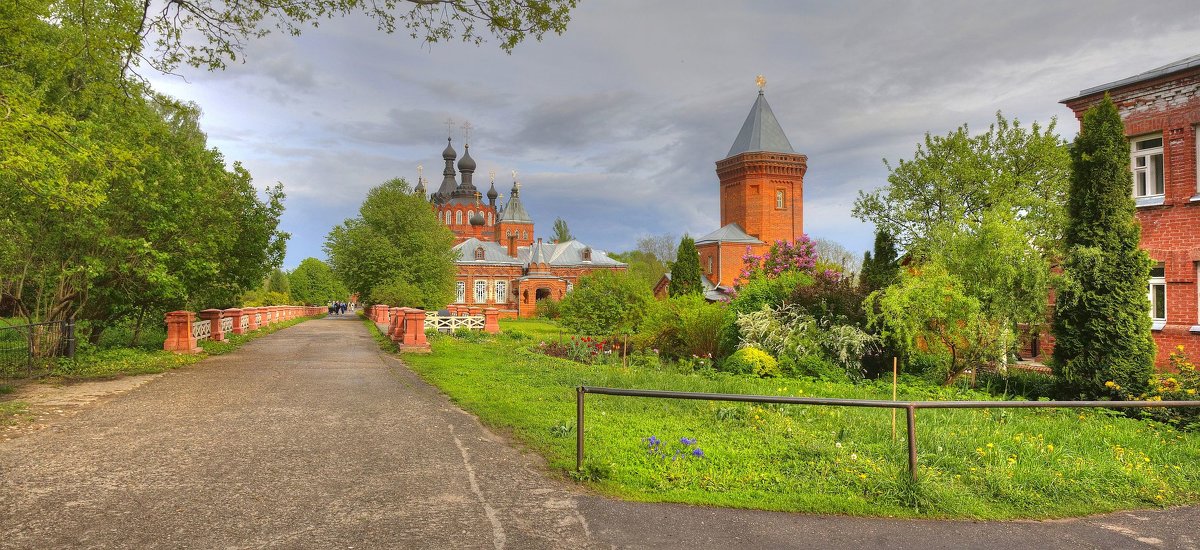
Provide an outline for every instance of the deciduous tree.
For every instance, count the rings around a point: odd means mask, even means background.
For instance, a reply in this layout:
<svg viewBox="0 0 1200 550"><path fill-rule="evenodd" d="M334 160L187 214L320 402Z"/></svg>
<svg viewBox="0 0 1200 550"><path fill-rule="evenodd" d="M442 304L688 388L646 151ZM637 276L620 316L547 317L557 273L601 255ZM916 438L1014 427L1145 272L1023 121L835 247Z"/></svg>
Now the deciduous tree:
<svg viewBox="0 0 1200 550"><path fill-rule="evenodd" d="M700 279L701 275L699 257L694 240L689 236L685 235L681 240L678 248L675 261L671 267L671 279L669 287L669 295L673 297L691 294L701 294L703 290Z"/></svg>

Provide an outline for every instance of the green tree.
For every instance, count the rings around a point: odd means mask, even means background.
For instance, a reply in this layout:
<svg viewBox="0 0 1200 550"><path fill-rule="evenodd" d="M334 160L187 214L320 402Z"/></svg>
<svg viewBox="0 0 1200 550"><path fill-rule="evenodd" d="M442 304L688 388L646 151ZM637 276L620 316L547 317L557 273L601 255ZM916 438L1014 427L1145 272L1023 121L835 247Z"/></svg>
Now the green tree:
<svg viewBox="0 0 1200 550"><path fill-rule="evenodd" d="M266 280L265 289L269 292L273 292L290 296L291 289L289 279L287 273L281 269L275 268Z"/></svg>
<svg viewBox="0 0 1200 550"><path fill-rule="evenodd" d="M900 277L900 268L895 240L890 233L882 229L876 229L873 251L865 252L862 264L862 269L859 279L860 288L867 294L894 284Z"/></svg>
<svg viewBox="0 0 1200 550"><path fill-rule="evenodd" d="M1122 121L1115 105L1107 95L1102 102L1086 111L1071 153L1072 169L1068 208L1069 221L1065 234L1067 252L1063 267L1064 272L1058 291L1053 331L1056 338L1053 366L1056 374L1073 390L1088 396L1119 396L1118 388L1135 395L1143 392L1152 373L1156 349L1151 336L1147 287L1151 261L1146 252L1139 248L1140 230L1131 193L1130 155Z"/></svg>
<svg viewBox="0 0 1200 550"><path fill-rule="evenodd" d="M292 271L288 275L291 290L290 294L295 301L310 305L320 305L333 301L346 300L349 294L344 285L337 279L329 265L316 258L306 258Z"/></svg>
<svg viewBox="0 0 1200 550"><path fill-rule="evenodd" d="M566 221L560 218L556 218L553 227L553 238L555 242L563 243L568 241L575 240L569 229Z"/></svg>
<svg viewBox="0 0 1200 550"><path fill-rule="evenodd" d="M628 252L616 253L610 253L609 257L628 265L627 271L630 276L640 281L642 285L648 288L653 288L661 279L664 274L668 272L668 267L652 254L639 250L633 250Z"/></svg>
<svg viewBox="0 0 1200 550"><path fill-rule="evenodd" d="M560 307L560 322L569 329L582 334L595 335L610 335L637 330L649 304L653 299L649 289L640 284L638 280L623 272L600 270L579 278L572 291L563 298Z"/></svg>
<svg viewBox="0 0 1200 550"><path fill-rule="evenodd" d="M698 252L693 239L689 236L685 235L681 240L678 248L675 261L671 266L671 279L669 287L669 295L673 297L691 294L701 294L703 289L700 278L701 274Z"/></svg>
<svg viewBox="0 0 1200 550"><path fill-rule="evenodd" d="M153 4L148 1L116 0L136 24L138 43L125 51L126 67L143 62L167 73L182 63L197 67L219 69L243 56L245 42L268 35L272 27L295 37L309 25L316 28L324 20L361 13L375 20L378 29L390 34L399 29L427 45L456 38L479 45L491 35L503 50L509 53L528 36L540 41L548 31L559 35L565 30L577 0L498 0L483 2L464 0L313 0L250 2L223 2L215 0L167 0Z"/></svg>
<svg viewBox="0 0 1200 550"><path fill-rule="evenodd" d="M370 190L359 211L359 217L350 219L333 228L326 239L325 248L333 271L345 284L347 289L371 303L386 303L390 305L438 309L450 302L454 296L455 267L456 253L452 248L454 238L449 229L439 222L426 201L412 194L408 183L401 179L392 179Z"/></svg>
<svg viewBox="0 0 1200 550"><path fill-rule="evenodd" d="M982 222L987 212L1002 212L1029 234L1038 250L1054 251L1061 239L1065 220L1064 200L1069 178L1069 159L1064 142L1054 132L1056 121L1052 120L1044 129L1037 122L1027 129L1015 120L1009 122L999 111L986 132L971 137L966 124L944 136L927 135L911 160L900 160L895 166L884 160L889 170L888 185L871 192L859 192L852 215L892 235L903 249L910 252L920 249L936 250L940 246L935 229L948 224L969 230Z"/></svg>

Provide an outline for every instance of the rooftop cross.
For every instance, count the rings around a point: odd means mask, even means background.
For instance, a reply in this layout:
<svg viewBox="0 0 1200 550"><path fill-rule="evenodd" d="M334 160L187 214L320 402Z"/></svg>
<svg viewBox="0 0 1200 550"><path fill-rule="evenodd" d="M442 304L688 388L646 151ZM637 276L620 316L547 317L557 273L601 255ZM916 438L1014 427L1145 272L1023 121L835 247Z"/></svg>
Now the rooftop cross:
<svg viewBox="0 0 1200 550"><path fill-rule="evenodd" d="M452 117L447 117L446 121L445 119L445 124L447 125L448 137L452 134L454 123L454 121Z"/></svg>
<svg viewBox="0 0 1200 550"><path fill-rule="evenodd" d="M417 167L418 173L418 181L422 181L423 171L423 165L419 164Z"/></svg>
<svg viewBox="0 0 1200 550"><path fill-rule="evenodd" d="M494 183L496 173L495 169L490 169L489 171L489 175L490 181L493 185Z"/></svg>
<svg viewBox="0 0 1200 550"><path fill-rule="evenodd" d="M756 76L755 82L760 91L764 90L766 85L766 81L765 77L761 74Z"/></svg>
<svg viewBox="0 0 1200 550"><path fill-rule="evenodd" d="M464 121L461 126L463 133L464 143L469 143L469 133L473 127L469 121Z"/></svg>

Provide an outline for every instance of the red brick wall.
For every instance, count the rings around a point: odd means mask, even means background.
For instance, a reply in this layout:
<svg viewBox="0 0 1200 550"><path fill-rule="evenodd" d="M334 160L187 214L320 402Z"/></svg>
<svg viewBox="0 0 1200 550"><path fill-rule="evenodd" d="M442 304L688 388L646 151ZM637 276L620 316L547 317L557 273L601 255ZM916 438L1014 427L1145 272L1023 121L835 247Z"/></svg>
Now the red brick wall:
<svg viewBox="0 0 1200 550"><path fill-rule="evenodd" d="M717 162L717 170L721 191L721 228L730 223L737 223L749 234L769 244L778 240L793 242L803 231L803 177L807 168L807 159L806 155L768 152L747 152ZM785 208L776 208L776 193L779 189L785 192Z"/></svg>
<svg viewBox="0 0 1200 550"><path fill-rule="evenodd" d="M550 299L559 300L565 295L567 283L576 284L579 277L599 269L607 269L615 271L625 271L627 267L551 267L546 271L555 279L534 279L522 281L516 280L525 275L524 267L516 265L478 265L466 263L456 264L457 272L456 281L464 282L466 289L464 302L454 302L459 305L477 305L481 307L494 307L499 309L502 318L522 317L535 317L536 304L535 300L537 288L546 288L550 290ZM476 280L488 280L488 296L484 302L476 303L474 299L474 285ZM495 300L494 283L499 280L506 281L508 300L500 303Z"/></svg>
<svg viewBox="0 0 1200 550"><path fill-rule="evenodd" d="M738 280L739 275L744 267L744 258L748 248L751 254L760 255L769 248L766 244L756 245L749 245L737 243L705 243L696 247L700 257L701 272L712 284L727 287L733 287ZM713 266L712 271L708 270L708 262L711 257Z"/></svg>
<svg viewBox="0 0 1200 550"><path fill-rule="evenodd" d="M1192 361L1200 361L1200 332L1192 332L1190 328L1200 324L1197 282L1197 264L1200 260L1200 192L1197 187L1197 126L1200 122L1200 68L1110 90L1124 121L1126 136L1132 137L1161 132L1163 139L1165 191L1162 206L1138 207L1137 217L1142 227L1142 246L1154 260L1163 263L1167 287L1167 325L1153 333L1158 349L1157 363L1160 368L1166 366L1168 356L1176 346L1183 345ZM1101 93L1066 102L1080 120L1086 109L1103 98Z"/></svg>

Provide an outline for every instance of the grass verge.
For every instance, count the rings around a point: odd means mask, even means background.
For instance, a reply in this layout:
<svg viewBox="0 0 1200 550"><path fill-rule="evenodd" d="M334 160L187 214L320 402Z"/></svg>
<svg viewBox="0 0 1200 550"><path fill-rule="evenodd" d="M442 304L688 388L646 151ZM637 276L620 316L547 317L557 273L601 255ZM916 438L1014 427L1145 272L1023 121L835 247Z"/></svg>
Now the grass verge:
<svg viewBox="0 0 1200 550"><path fill-rule="evenodd" d="M893 441L890 410L718 403L588 395L586 411L586 466L575 473L575 387L581 385L728 393L890 399L890 384L842 384L803 379L762 379L715 374L705 375L576 363L531 352L530 343L559 337L558 327L539 321L502 321L506 333L493 337L474 334L469 339L435 336L429 355L404 354L405 363L487 424L509 432L546 457L551 465L604 493L629 499L790 511L878 516L1002 519L1071 517L1118 510L1197 503L1200 497L1200 435L1091 409L969 410L923 410L918 412L919 482L909 480L903 413ZM900 399L995 399L979 392L921 385L901 386Z"/></svg>

